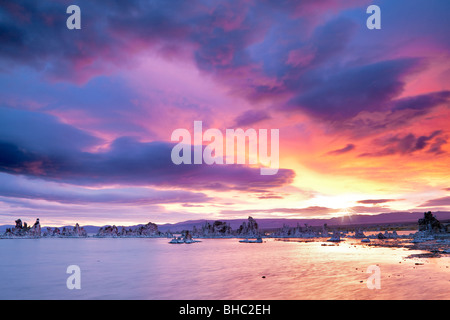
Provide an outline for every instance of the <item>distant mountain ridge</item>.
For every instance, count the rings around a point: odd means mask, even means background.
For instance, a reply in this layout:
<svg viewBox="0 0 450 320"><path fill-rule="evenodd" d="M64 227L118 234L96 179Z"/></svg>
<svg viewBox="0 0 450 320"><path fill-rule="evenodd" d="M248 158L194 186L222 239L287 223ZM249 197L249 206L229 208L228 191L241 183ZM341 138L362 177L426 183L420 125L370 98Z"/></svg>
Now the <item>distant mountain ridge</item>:
<svg viewBox="0 0 450 320"><path fill-rule="evenodd" d="M260 229L272 229L281 228L285 225L292 227L299 225L302 226L307 223L310 226L321 226L326 223L328 226L385 224L418 222L418 219L423 218L424 212L392 212L390 213L384 213L376 215L366 215L358 214L350 216L339 217L319 219L301 219L279 218L257 218L257 216L253 216L258 224ZM168 224L158 225L158 229L164 232L169 230L172 231L179 231L193 228L195 226L200 227L206 222L211 223L218 220L203 219L199 220L190 220L173 224ZM247 218L241 219L218 219L222 221L229 223L232 229L237 229ZM433 215L435 215L438 220L450 220L450 212L434 212Z"/></svg>
<svg viewBox="0 0 450 320"><path fill-rule="evenodd" d="M298 224L303 227L305 223L311 226L321 226L326 223L329 226L358 225L385 224L405 223L418 222L418 218L423 218L423 212L392 212L373 215L368 215L358 214L349 216L318 219L301 219L279 218L259 218L253 215L260 229L274 229L283 227L283 224L294 228ZM158 230L162 232L170 231L175 232L185 230L192 230L194 226L199 228L207 222L212 223L217 220L223 221L229 224L234 231L245 221L247 221L247 217L240 219L207 219L191 220L170 224L158 224ZM437 219L441 221L450 220L450 212L444 211L433 212ZM105 226L98 226L86 225L82 227L90 234L97 233L100 228ZM15 225L0 225L0 233L5 232L6 228L11 228ZM148 222L148 221L141 224L124 227L134 229ZM71 226L64 226L72 229L76 222ZM116 225L120 228L122 225ZM44 231L46 226L42 227ZM64 227L58 227L61 229Z"/></svg>

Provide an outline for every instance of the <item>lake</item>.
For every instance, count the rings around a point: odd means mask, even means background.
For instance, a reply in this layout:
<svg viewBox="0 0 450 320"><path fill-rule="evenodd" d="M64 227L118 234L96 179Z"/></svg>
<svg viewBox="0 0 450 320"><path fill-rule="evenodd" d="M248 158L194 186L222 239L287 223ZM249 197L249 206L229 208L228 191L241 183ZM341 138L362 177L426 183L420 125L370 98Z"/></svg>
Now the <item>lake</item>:
<svg viewBox="0 0 450 320"><path fill-rule="evenodd" d="M7 299L242 299L397 299L450 299L450 257L405 259L411 254L419 252L400 248L372 247L353 243L349 240L335 245L319 241L308 242L265 240L263 244L239 243L237 239L202 239L201 243L187 244L167 244L170 239L156 238L88 238L50 239L0 239L0 299ZM68 290L66 281L71 274L66 273L68 265L78 265L81 271L81 289ZM371 274L365 272L370 265L377 265L380 269L381 289L368 289L367 281Z"/></svg>

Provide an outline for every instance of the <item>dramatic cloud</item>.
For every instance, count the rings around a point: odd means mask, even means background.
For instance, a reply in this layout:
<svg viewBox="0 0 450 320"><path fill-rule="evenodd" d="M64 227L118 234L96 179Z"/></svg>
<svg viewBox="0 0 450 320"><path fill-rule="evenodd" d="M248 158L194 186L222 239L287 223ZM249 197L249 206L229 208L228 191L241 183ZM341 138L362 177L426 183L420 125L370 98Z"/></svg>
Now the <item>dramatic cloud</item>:
<svg viewBox="0 0 450 320"><path fill-rule="evenodd" d="M223 190L235 189L245 191L250 190L263 192L268 189L291 183L294 176L293 170L281 169L275 176L262 176L258 168L252 168L241 165L174 165L170 157L174 143L156 142L144 143L130 137L124 137L114 140L106 151L93 152L87 151L102 141L82 131L58 121L55 117L40 113L4 108L0 108L0 171L12 174L20 174L49 180L58 181L79 185L107 185L122 184L128 186L136 186L157 185L161 187L172 187Z"/></svg>
<svg viewBox="0 0 450 320"><path fill-rule="evenodd" d="M426 136L421 136L417 137L411 133L404 136L395 135L395 136L383 138L373 142L379 146L388 146L383 149L379 151L372 153L365 153L358 155L361 157L375 157L386 156L396 154L408 154L425 149L429 145L430 141L435 141L428 150L427 152L437 154L443 153L441 146L446 143L446 140L440 137L443 131L437 130Z"/></svg>
<svg viewBox="0 0 450 320"><path fill-rule="evenodd" d="M441 207L450 206L450 196L448 196L446 197L438 198L429 200L424 203L418 207Z"/></svg>
<svg viewBox="0 0 450 320"><path fill-rule="evenodd" d="M450 96L449 91L439 91L425 94L396 99L387 104L382 108L372 111L364 111L353 118L341 123L335 124L340 129L350 130L353 137L369 136L390 130L396 130L416 125L417 121L422 121L431 115L435 109L440 106L450 107Z"/></svg>
<svg viewBox="0 0 450 320"><path fill-rule="evenodd" d="M250 126L252 125L271 118L265 111L255 110L249 110L236 117L235 122L236 127L245 127Z"/></svg>
<svg viewBox="0 0 450 320"><path fill-rule="evenodd" d="M398 199L369 199L365 200L361 200L357 201L358 203L365 204L372 204L376 205L389 202L398 201Z"/></svg>
<svg viewBox="0 0 450 320"><path fill-rule="evenodd" d="M404 77L417 69L420 65L420 60L416 59L396 59L398 60L384 61L362 66L347 68L335 74L324 77L314 88L292 100L288 109L295 110L301 110L320 120L344 120L355 116L362 111L382 110L387 108L391 100L398 96L402 91L404 87Z"/></svg>
<svg viewBox="0 0 450 320"><path fill-rule="evenodd" d="M437 92L399 99L394 102L392 109L393 111L409 109L412 110L420 110L424 112L430 109L442 104L446 104L450 107L450 91L441 91Z"/></svg>
<svg viewBox="0 0 450 320"><path fill-rule="evenodd" d="M188 202L192 203L203 202L207 202L211 200L204 194L178 190L157 190L150 188L111 188L97 189L77 187L65 184L46 181L45 182L35 179L27 179L21 176L16 176L0 173L0 178L2 182L0 186L0 197L8 197L41 200L69 204L81 204L98 203L113 204L117 205L122 204L138 204L142 205L155 204L180 203Z"/></svg>
<svg viewBox="0 0 450 320"><path fill-rule="evenodd" d="M264 192L268 189L282 186L291 182L294 176L293 171L286 169L280 169L276 175L268 176L261 175L259 168L252 168L241 165L176 165L172 163L170 154L174 144L160 142L142 143L130 138L121 138L114 141L110 149L106 152L92 153L73 150L68 156L33 152L23 147L8 143L0 143L0 170L7 173L26 175L54 181L60 181L72 184L100 186L120 184L126 186L135 186L157 185L161 187L174 187L195 189L234 190Z"/></svg>
<svg viewBox="0 0 450 320"><path fill-rule="evenodd" d="M55 117L44 113L0 107L0 143L2 143L4 149L14 152L18 155L19 150L14 150L14 145L18 145L28 152L21 152L25 156L32 157L31 153L35 152L37 153L42 152L55 154L61 154L66 156L74 150L83 150L95 146L103 141L95 137L72 126L62 123ZM3 154L2 159L7 160L7 157Z"/></svg>

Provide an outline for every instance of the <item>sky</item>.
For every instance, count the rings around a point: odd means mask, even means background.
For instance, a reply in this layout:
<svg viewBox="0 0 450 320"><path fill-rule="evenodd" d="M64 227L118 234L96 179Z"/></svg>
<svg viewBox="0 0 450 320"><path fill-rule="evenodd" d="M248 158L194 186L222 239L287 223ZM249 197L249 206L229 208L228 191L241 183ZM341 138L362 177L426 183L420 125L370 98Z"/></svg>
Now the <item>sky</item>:
<svg viewBox="0 0 450 320"><path fill-rule="evenodd" d="M256 0L86 1L1 1L0 3L0 224L12 224L17 217L32 224L37 217L46 226L105 224L130 225L149 222L168 223L196 219L275 218L326 218L357 214L373 214L397 211L450 211L450 38L449 1L319 0L289 1ZM273 175L260 175L260 165L240 164L173 164L170 153L177 142L171 141L172 132L181 127L193 132L194 121L202 121L204 129L279 129L279 171ZM81 29L68 30L66 8L73 3L81 8ZM369 30L366 25L368 5L377 4L381 10L381 29Z"/></svg>

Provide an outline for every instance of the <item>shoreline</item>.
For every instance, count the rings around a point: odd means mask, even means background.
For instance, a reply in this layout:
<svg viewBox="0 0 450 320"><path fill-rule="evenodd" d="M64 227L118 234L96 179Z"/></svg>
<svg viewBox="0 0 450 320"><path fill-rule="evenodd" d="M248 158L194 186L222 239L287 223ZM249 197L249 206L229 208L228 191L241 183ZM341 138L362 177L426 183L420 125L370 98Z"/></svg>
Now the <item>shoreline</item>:
<svg viewBox="0 0 450 320"><path fill-rule="evenodd" d="M199 239L247 239L239 242L256 243L264 243L263 239L274 239L279 241L314 242L325 242L331 245L338 245L343 241L350 241L356 244L369 246L392 247L400 247L424 251L431 255L437 256L450 253L450 224L441 222L429 211L424 213L424 217L418 220L417 224L406 229L389 231L387 227L377 226L377 230L372 230L376 226L356 227L352 228L325 224L321 227L314 227L307 224L301 227L298 223L294 228L284 224L282 228L273 229L261 228L256 220L250 216L237 229L233 229L229 222L216 220L212 223L206 222L199 227L194 226L190 229L185 229L175 232L158 230L158 225L151 222L128 228L121 226L110 225L102 227L96 233L90 232L76 222L74 227L53 228L48 227L42 228L38 217L32 227L20 219L15 220L15 227L8 228L5 233L0 234L0 239L101 239L105 238L124 239L149 239L153 238L172 239L167 243L178 244L200 242Z"/></svg>
<svg viewBox="0 0 450 320"><path fill-rule="evenodd" d="M442 237L442 239L430 239L419 242L414 242L416 238L408 236L400 237L396 239L379 239L375 238L370 242L362 242L360 238L356 238L352 236L344 237L336 242L330 242L328 237L313 237L279 236L262 236L262 240L272 239L273 241L292 242L304 243L315 242L322 243L322 246L339 246L340 243L345 243L356 246L357 245L371 247L396 248L404 248L413 251L422 251L424 253L412 254L405 258L431 258L450 257L450 236ZM106 236L89 235L85 236L15 236L9 237L1 236L0 240L12 240L21 239L25 240L48 239L168 239L173 239L172 237L164 236ZM196 237L192 240L203 239L213 240L228 239L233 239L237 240L244 239L252 239L256 237L231 236L207 236L203 237ZM202 241L193 241L197 243Z"/></svg>

